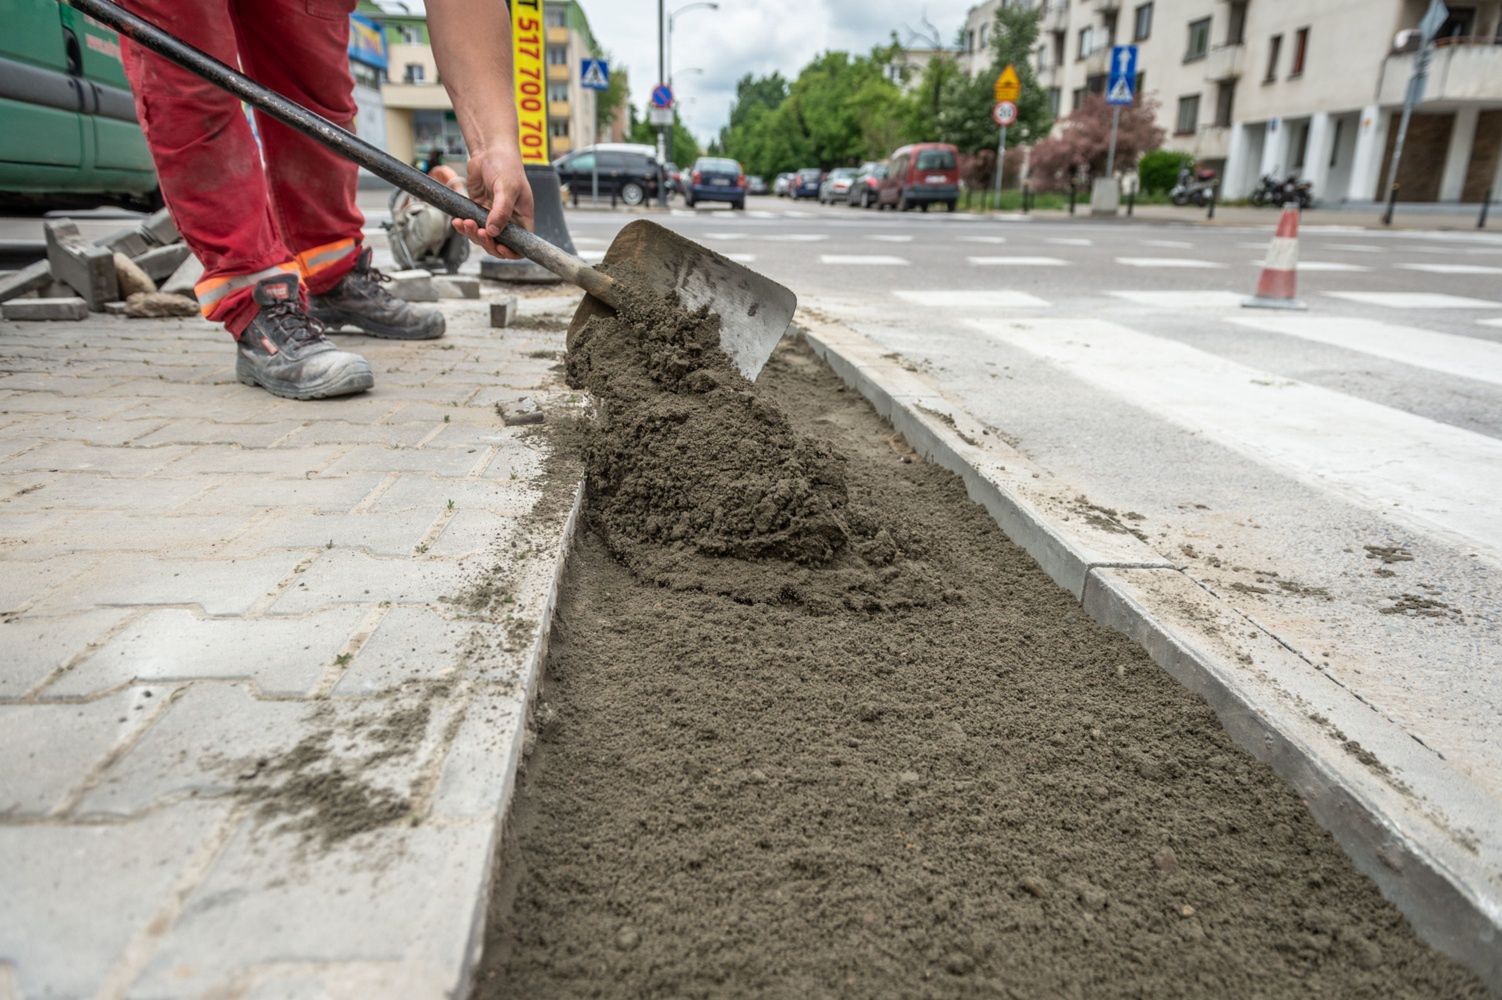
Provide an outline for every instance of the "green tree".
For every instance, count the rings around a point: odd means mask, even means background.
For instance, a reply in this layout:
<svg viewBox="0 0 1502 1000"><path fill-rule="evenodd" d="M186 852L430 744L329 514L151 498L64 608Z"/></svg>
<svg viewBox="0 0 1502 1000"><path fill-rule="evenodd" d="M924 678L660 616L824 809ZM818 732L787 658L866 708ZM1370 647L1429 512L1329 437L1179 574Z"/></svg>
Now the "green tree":
<svg viewBox="0 0 1502 1000"><path fill-rule="evenodd" d="M700 156L700 147L696 138L690 130L684 125L675 108L673 122L672 150L675 163L681 167L690 164ZM645 116L638 118L635 106L631 104L628 141L655 146L657 142L657 127L651 124Z"/></svg>
<svg viewBox="0 0 1502 1000"><path fill-rule="evenodd" d="M628 85L626 71L622 68L614 70L609 74L608 90L596 92L595 114L597 135L604 135L626 103ZM608 55L597 52L595 57L609 59Z"/></svg>
<svg viewBox="0 0 1502 1000"><path fill-rule="evenodd" d="M1048 136L1053 124L1047 92L1040 86L1030 60L1038 45L1042 5L1027 7L1003 4L996 9L991 32L992 69L987 80L985 94L988 103L984 113L988 118L993 95L991 88L996 78L1009 63L1015 67L1021 83L1021 91L1018 101L1018 121L1009 128L1009 141L1027 144Z"/></svg>

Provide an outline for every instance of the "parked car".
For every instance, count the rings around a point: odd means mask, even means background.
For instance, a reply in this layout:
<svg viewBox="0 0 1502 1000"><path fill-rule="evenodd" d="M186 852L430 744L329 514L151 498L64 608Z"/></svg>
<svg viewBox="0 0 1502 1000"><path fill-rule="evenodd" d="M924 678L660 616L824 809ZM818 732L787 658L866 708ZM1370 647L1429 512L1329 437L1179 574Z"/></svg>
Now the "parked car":
<svg viewBox="0 0 1502 1000"><path fill-rule="evenodd" d="M789 196L794 200L810 197L817 198L823 177L823 172L817 168L805 168L796 172L789 184Z"/></svg>
<svg viewBox="0 0 1502 1000"><path fill-rule="evenodd" d="M779 197L789 197L791 180L796 176L793 172L784 172L776 175L773 185L773 193Z"/></svg>
<svg viewBox="0 0 1502 1000"><path fill-rule="evenodd" d="M888 165L884 163L872 161L865 164L858 171L849 188L847 195L847 205L870 208L876 204L881 180L885 175Z"/></svg>
<svg viewBox="0 0 1502 1000"><path fill-rule="evenodd" d="M122 69L120 43L115 33L86 18L82 13L54 0L13 0L2 5L4 30L0 32L0 135L0 201L58 204L59 196L81 196L91 202L103 198L145 208L161 206L154 165L137 121L135 106Z"/></svg>
<svg viewBox="0 0 1502 1000"><path fill-rule="evenodd" d="M831 204L837 201L846 201L852 183L858 171L854 168L843 167L831 170L826 176L820 187L818 199L821 204Z"/></svg>
<svg viewBox="0 0 1502 1000"><path fill-rule="evenodd" d="M662 168L650 151L652 147L633 144L603 144L596 146L586 146L569 153L554 162L561 183L582 198L592 194L597 169L598 173L599 197L606 198L614 194L629 206L640 205L657 195L659 174Z"/></svg>
<svg viewBox="0 0 1502 1000"><path fill-rule="evenodd" d="M765 195L769 193L769 189L765 179L758 175L750 175L747 180L747 190L749 194L756 195Z"/></svg>
<svg viewBox="0 0 1502 1000"><path fill-rule="evenodd" d="M669 195L677 194L682 192L681 171L677 165L671 162L666 162L663 166L664 185Z"/></svg>
<svg viewBox="0 0 1502 1000"><path fill-rule="evenodd" d="M905 211L916 206L926 212L931 204L942 203L952 212L956 208L959 192L958 150L953 145L941 143L920 143L898 148L889 159L890 167L879 188L878 207Z"/></svg>
<svg viewBox="0 0 1502 1000"><path fill-rule="evenodd" d="M691 207L702 201L729 202L734 210L744 209L745 203L747 180L738 162L727 158L701 157L693 164L685 190L686 204Z"/></svg>

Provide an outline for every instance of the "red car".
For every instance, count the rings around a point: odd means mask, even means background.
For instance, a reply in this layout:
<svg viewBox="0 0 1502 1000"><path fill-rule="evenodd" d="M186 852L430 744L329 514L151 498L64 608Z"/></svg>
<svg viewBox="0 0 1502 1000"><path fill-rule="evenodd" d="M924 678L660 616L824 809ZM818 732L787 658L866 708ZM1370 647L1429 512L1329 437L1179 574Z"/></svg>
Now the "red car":
<svg viewBox="0 0 1502 1000"><path fill-rule="evenodd" d="M932 203L944 203L951 212L955 211L959 194L958 152L955 146L942 143L920 143L898 148L889 159L889 168L880 183L877 198L877 208L892 208L903 212L917 205L925 212Z"/></svg>

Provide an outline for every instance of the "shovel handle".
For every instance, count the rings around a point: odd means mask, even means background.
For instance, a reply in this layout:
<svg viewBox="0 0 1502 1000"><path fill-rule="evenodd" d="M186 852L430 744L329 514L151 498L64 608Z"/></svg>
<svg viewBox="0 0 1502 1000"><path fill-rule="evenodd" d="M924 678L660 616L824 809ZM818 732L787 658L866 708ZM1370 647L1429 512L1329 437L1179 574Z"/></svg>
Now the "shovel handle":
<svg viewBox="0 0 1502 1000"><path fill-rule="evenodd" d="M107 0L68 0L70 5L145 48L198 75L286 125L323 144L407 192L453 217L471 220L485 227L488 211L470 199L317 114L242 75L228 65L183 42L148 21ZM514 223L506 224L496 241L614 307L622 306L618 285L611 277Z"/></svg>

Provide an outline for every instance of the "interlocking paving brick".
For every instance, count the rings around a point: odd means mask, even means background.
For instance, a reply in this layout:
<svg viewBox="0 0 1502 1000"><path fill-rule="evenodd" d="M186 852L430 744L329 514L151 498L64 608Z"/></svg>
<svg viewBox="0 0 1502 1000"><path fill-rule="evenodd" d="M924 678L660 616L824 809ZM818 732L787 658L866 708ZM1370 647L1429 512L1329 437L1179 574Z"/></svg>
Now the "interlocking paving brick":
<svg viewBox="0 0 1502 1000"><path fill-rule="evenodd" d="M461 477L467 475L485 457L480 449L469 452L459 449L433 449L391 448L372 445L358 446L348 450L323 470L324 475L339 475L352 472L389 471L413 471L448 477Z"/></svg>
<svg viewBox="0 0 1502 1000"><path fill-rule="evenodd" d="M16 489L29 491L8 496L0 489L7 511L76 510L126 511L174 509L210 488L211 482L199 479L129 479L91 473L51 475L41 472L8 474L8 467L0 464L0 477L19 484Z"/></svg>
<svg viewBox="0 0 1502 1000"><path fill-rule="evenodd" d="M243 615L257 602L271 593L307 556L292 552L236 559L169 559L133 553L121 554L99 563L92 572L68 582L36 603L37 611L71 610L102 606L197 605L210 615Z"/></svg>
<svg viewBox="0 0 1502 1000"><path fill-rule="evenodd" d="M355 551L334 549L320 554L314 561L271 606L270 614L295 614L341 604L377 604L381 602L427 604L456 597L479 571L478 560L465 561L418 557L396 559L375 557Z"/></svg>
<svg viewBox="0 0 1502 1000"><path fill-rule="evenodd" d="M385 476L379 472L335 477L308 479L284 479L236 474L177 481L215 483L203 499L206 506L219 509L243 509L247 507L279 508L316 513L344 513L352 509L385 480Z"/></svg>
<svg viewBox="0 0 1502 1000"><path fill-rule="evenodd" d="M72 296L55 298L22 298L11 300L0 307L0 318L10 321L75 321L85 319L89 313L88 303L81 297Z"/></svg>
<svg viewBox="0 0 1502 1000"><path fill-rule="evenodd" d="M335 697L365 696L395 688L412 680L435 681L456 676L460 660L469 637L476 627L476 621L458 619L429 608L391 608L355 656L332 692Z"/></svg>
<svg viewBox="0 0 1502 1000"><path fill-rule="evenodd" d="M42 698L85 696L132 681L157 682L200 679L250 679L262 695L280 697L305 696L312 692L366 614L365 608L337 608L294 619L208 619L186 609L160 609L145 613L43 690Z"/></svg>
<svg viewBox="0 0 1502 1000"><path fill-rule="evenodd" d="M261 421L249 423L220 423L201 417L177 419L150 430L144 427L137 430L133 444L139 448L167 444L228 444L246 448L266 448L305 426L304 422L295 420ZM135 421L125 421L127 426Z"/></svg>
<svg viewBox="0 0 1502 1000"><path fill-rule="evenodd" d="M402 475L372 503L371 511L431 510L435 516L452 501L454 511L478 509L505 515L524 514L535 505L538 494L531 483L506 479L499 481L491 478L440 480L414 473Z"/></svg>
<svg viewBox="0 0 1502 1000"><path fill-rule="evenodd" d="M0 899L5 901L4 916L0 918L0 955L15 962L20 997L93 997L132 940L157 915L175 884L208 844L212 844L228 814L227 805L184 802L123 824L65 826L36 824L0 826Z"/></svg>
<svg viewBox="0 0 1502 1000"><path fill-rule="evenodd" d="M446 426L440 417L427 421L417 420L374 424L341 420L323 420L307 423L288 438L285 445L297 447L324 444L359 444L376 443L390 446L415 447L435 432Z"/></svg>
<svg viewBox="0 0 1502 1000"><path fill-rule="evenodd" d="M288 514L279 512L259 518L251 527L224 550L227 555L254 555L277 549L354 549L378 556L396 558L418 555L417 546L435 522L436 514L415 511L339 514Z"/></svg>
<svg viewBox="0 0 1502 1000"><path fill-rule="evenodd" d="M250 527L250 520L243 514L196 514L123 511L94 511L10 515L0 520L0 538L14 542L4 550L8 559L50 559L63 554L90 552L170 552L178 558L190 553L212 555ZM24 536L12 538L12 532L24 532Z"/></svg>
<svg viewBox="0 0 1502 1000"><path fill-rule="evenodd" d="M110 631L134 613L125 609L100 609L56 618L35 618L27 616L0 619L0 649L4 650L3 663L0 667L0 699L21 697L94 643L101 641Z"/></svg>
<svg viewBox="0 0 1502 1000"><path fill-rule="evenodd" d="M42 599L49 591L59 587L98 564L98 558L91 553L53 559L43 562L9 562L0 576L0 614L10 613Z"/></svg>
<svg viewBox="0 0 1502 1000"><path fill-rule="evenodd" d="M222 447L197 449L173 462L167 473L173 476L187 476L207 474L235 474L260 473L287 478L295 478L321 472L348 449L337 445L289 448Z"/></svg>
<svg viewBox="0 0 1502 1000"><path fill-rule="evenodd" d="M58 471L81 472L118 478L136 478L149 477L167 465L188 455L192 449L179 446L124 449L98 446L79 441L47 441L21 455L8 458L5 463L6 471Z"/></svg>
<svg viewBox="0 0 1502 1000"><path fill-rule="evenodd" d="M472 555L491 553L499 557L504 557L506 544L515 538L517 531L516 518L496 515L493 511L475 508L456 509L447 520L437 538L427 545L426 552L430 555L460 558Z"/></svg>
<svg viewBox="0 0 1502 1000"><path fill-rule="evenodd" d="M108 697L86 703L16 704L4 706L5 725L0 726L0 815L9 819L41 816L60 808L110 752L131 740L154 718L172 689L162 686L128 688Z"/></svg>

